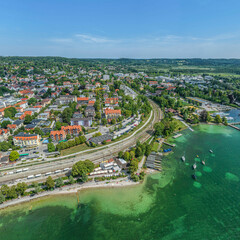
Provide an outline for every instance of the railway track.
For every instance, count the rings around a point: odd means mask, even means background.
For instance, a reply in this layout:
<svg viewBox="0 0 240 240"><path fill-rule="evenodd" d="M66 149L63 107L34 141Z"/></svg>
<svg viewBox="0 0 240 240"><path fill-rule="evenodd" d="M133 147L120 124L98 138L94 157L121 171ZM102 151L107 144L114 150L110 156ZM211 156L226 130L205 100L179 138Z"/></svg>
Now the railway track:
<svg viewBox="0 0 240 240"><path fill-rule="evenodd" d="M17 179L21 179L26 178L30 175L43 174L50 172L53 172L57 170L62 170L66 168L71 168L73 164L79 161L89 159L95 164L97 164L114 156L120 151L123 151L135 145L137 140L141 142L145 142L152 136L153 132L153 128L154 124L162 119L162 114L160 109L157 104L150 100L153 109L152 113L153 113L153 121L150 116L150 123L145 126L142 131L137 130L135 135L129 137L125 139L107 146L103 147L103 149L92 153L84 154L81 152L78 154L73 154L70 159L61 159L63 158L49 160L48 162L43 162L42 164L30 166L28 167L28 171L15 174L2 176L0 179L0 185L13 183ZM66 173L57 174L53 176L58 177L67 174ZM36 178L29 181L36 181L42 178ZM24 166L21 168L25 168L28 166ZM69 156L65 156L65 158ZM17 168L13 168L13 170Z"/></svg>

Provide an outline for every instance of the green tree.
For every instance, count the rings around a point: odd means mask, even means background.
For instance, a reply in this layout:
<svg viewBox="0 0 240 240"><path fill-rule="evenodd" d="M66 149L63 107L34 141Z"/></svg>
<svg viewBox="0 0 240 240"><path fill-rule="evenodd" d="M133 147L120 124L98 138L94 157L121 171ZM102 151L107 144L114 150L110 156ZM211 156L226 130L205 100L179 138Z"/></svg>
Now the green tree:
<svg viewBox="0 0 240 240"><path fill-rule="evenodd" d="M54 152L55 150L56 149L54 144L52 143L48 143L48 152Z"/></svg>
<svg viewBox="0 0 240 240"><path fill-rule="evenodd" d="M112 125L116 124L116 119L112 119L111 122Z"/></svg>
<svg viewBox="0 0 240 240"><path fill-rule="evenodd" d="M216 115L214 119L214 121L218 124L222 123L222 119L221 119L220 115Z"/></svg>
<svg viewBox="0 0 240 240"><path fill-rule="evenodd" d="M30 105L33 105L37 103L37 99L35 98L30 98L28 101L29 106Z"/></svg>
<svg viewBox="0 0 240 240"><path fill-rule="evenodd" d="M5 129L7 129L7 125L12 123L10 122L12 121L4 121L1 123L1 127Z"/></svg>
<svg viewBox="0 0 240 240"><path fill-rule="evenodd" d="M123 150L122 152L121 150L118 154L119 159L120 158L123 158L124 156Z"/></svg>
<svg viewBox="0 0 240 240"><path fill-rule="evenodd" d="M108 119L104 118L101 120L102 124L102 125L106 125L107 124L107 120Z"/></svg>
<svg viewBox="0 0 240 240"><path fill-rule="evenodd" d="M1 191L0 194L0 204L4 202L5 201L5 197L2 193Z"/></svg>
<svg viewBox="0 0 240 240"><path fill-rule="evenodd" d="M143 155L141 147L137 147L136 150L135 154L137 158L138 157L139 157Z"/></svg>
<svg viewBox="0 0 240 240"><path fill-rule="evenodd" d="M127 150L124 154L124 159L125 161L129 161L130 159L130 155L128 151Z"/></svg>
<svg viewBox="0 0 240 240"><path fill-rule="evenodd" d="M46 183L45 183L48 190L51 189L53 189L55 185L54 181L51 176L49 176L46 181Z"/></svg>
<svg viewBox="0 0 240 240"><path fill-rule="evenodd" d="M16 151L12 151L9 156L9 160L12 161L16 161L19 157L20 156L18 152Z"/></svg>
<svg viewBox="0 0 240 240"><path fill-rule="evenodd" d="M78 145L80 144L80 140L79 137L75 137L75 144Z"/></svg>
<svg viewBox="0 0 240 240"><path fill-rule="evenodd" d="M73 114L73 112L72 108L68 107L69 108L65 108L63 111L61 117L62 115L62 119L64 123L68 123L69 125L70 121L70 120Z"/></svg>
<svg viewBox="0 0 240 240"><path fill-rule="evenodd" d="M31 123L32 119L32 116L28 114L25 116L24 123L25 124L27 124Z"/></svg>
<svg viewBox="0 0 240 240"><path fill-rule="evenodd" d="M75 181L72 175L70 175L69 178L69 183L71 184L75 183Z"/></svg>
<svg viewBox="0 0 240 240"><path fill-rule="evenodd" d="M147 156L148 157L152 151L152 146L150 144L146 146L145 156Z"/></svg>
<svg viewBox="0 0 240 240"><path fill-rule="evenodd" d="M22 195L23 196L27 188L27 184L24 182L20 183L19 182L16 186L16 191L18 195Z"/></svg>
<svg viewBox="0 0 240 240"><path fill-rule="evenodd" d="M94 168L94 164L89 160L84 160L86 161L80 161L74 164L72 168L72 175L75 176L82 176L84 172L86 174L92 172Z"/></svg>
<svg viewBox="0 0 240 240"><path fill-rule="evenodd" d="M66 137L67 140L71 139L71 135L69 134L67 134Z"/></svg>
<svg viewBox="0 0 240 240"><path fill-rule="evenodd" d="M95 118L98 119L102 118L101 117L101 116L100 112L96 112Z"/></svg>
<svg viewBox="0 0 240 240"><path fill-rule="evenodd" d="M33 183L34 193L37 194L41 191L41 189L40 185L36 182Z"/></svg>
<svg viewBox="0 0 240 240"><path fill-rule="evenodd" d="M15 188L15 186L11 186L8 193L8 198L13 199L13 198L17 198L16 186Z"/></svg>
<svg viewBox="0 0 240 240"><path fill-rule="evenodd" d="M139 181L139 177L135 174L133 173L131 174L131 178L134 182L138 182Z"/></svg>
<svg viewBox="0 0 240 240"><path fill-rule="evenodd" d="M88 178L88 175L84 172L81 177L82 182L87 182Z"/></svg>
<svg viewBox="0 0 240 240"><path fill-rule="evenodd" d="M56 180L55 186L58 187L62 187L64 184L63 179L60 177L57 179Z"/></svg>
<svg viewBox="0 0 240 240"><path fill-rule="evenodd" d="M17 112L16 108L12 107L8 107L10 108L6 108L4 111L4 117L14 118L14 117Z"/></svg>

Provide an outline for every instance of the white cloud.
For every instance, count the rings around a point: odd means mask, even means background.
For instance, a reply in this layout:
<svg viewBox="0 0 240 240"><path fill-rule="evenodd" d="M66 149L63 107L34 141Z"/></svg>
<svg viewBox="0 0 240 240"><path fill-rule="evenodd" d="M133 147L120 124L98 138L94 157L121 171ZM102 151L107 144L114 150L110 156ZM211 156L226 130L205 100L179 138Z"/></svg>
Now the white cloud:
<svg viewBox="0 0 240 240"><path fill-rule="evenodd" d="M103 37L98 37L85 34L76 34L75 37L85 42L90 43L108 43L115 42L115 40L113 40Z"/></svg>

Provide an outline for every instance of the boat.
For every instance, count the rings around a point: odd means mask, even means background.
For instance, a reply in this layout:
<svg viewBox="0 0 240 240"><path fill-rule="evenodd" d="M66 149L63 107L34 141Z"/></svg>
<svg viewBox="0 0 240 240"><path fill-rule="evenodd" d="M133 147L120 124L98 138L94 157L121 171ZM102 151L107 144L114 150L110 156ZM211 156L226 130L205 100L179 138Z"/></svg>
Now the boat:
<svg viewBox="0 0 240 240"><path fill-rule="evenodd" d="M196 169L197 166L195 162L192 166L193 169Z"/></svg>
<svg viewBox="0 0 240 240"><path fill-rule="evenodd" d="M181 158L184 163L186 159L185 158L185 151L184 154Z"/></svg>
<svg viewBox="0 0 240 240"><path fill-rule="evenodd" d="M205 165L205 161L201 161L202 164Z"/></svg>
<svg viewBox="0 0 240 240"><path fill-rule="evenodd" d="M192 178L195 180L197 180L197 178L195 174L192 174Z"/></svg>
<svg viewBox="0 0 240 240"><path fill-rule="evenodd" d="M210 149L209 152L212 153L213 153L213 150Z"/></svg>

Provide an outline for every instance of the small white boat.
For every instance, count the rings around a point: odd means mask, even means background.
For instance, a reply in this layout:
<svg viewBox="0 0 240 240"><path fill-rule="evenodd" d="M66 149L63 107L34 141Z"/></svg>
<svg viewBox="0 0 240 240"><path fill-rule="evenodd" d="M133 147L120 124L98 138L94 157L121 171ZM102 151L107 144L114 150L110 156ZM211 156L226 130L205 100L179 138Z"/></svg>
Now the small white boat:
<svg viewBox="0 0 240 240"><path fill-rule="evenodd" d="M213 150L210 149L209 152L212 153L213 153Z"/></svg>
<svg viewBox="0 0 240 240"><path fill-rule="evenodd" d="M196 169L197 166L195 162L192 167L194 169Z"/></svg>
<svg viewBox="0 0 240 240"><path fill-rule="evenodd" d="M184 163L185 161L185 156L182 156L181 158Z"/></svg>
<svg viewBox="0 0 240 240"><path fill-rule="evenodd" d="M205 161L202 161L202 164L205 165Z"/></svg>

